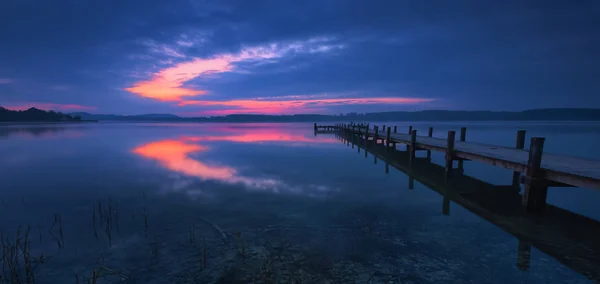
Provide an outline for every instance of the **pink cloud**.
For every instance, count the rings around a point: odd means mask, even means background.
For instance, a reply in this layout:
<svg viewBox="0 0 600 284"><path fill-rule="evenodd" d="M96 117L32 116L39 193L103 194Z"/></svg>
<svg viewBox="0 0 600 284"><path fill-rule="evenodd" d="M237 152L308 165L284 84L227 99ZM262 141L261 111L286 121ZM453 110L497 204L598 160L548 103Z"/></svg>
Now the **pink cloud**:
<svg viewBox="0 0 600 284"><path fill-rule="evenodd" d="M406 104L414 104L430 102L435 99L423 98L384 97L366 98L346 98L324 99L315 99L313 98L301 99L302 96L291 96L298 99L286 99L292 97L281 97L277 100L268 100L265 98L258 100L241 100L219 101L203 101L197 100L183 101L179 102L178 106L202 106L209 107L213 106L222 107L229 107L226 109L208 110L195 113L195 114L210 115L215 116L233 114L247 114L252 113L259 114L286 114L309 113L314 113L322 111L331 106L350 105L390 104L395 104L399 105ZM282 101L280 98L287 98Z"/></svg>
<svg viewBox="0 0 600 284"><path fill-rule="evenodd" d="M65 111L84 111L97 109L95 107L78 105L79 104L66 104L44 103L32 102L30 103L26 103L15 105L5 105L4 107L11 110L26 110L33 107L40 109L46 110Z"/></svg>
<svg viewBox="0 0 600 284"><path fill-rule="evenodd" d="M8 84L13 83L13 80L8 78L0 78L0 84Z"/></svg>
<svg viewBox="0 0 600 284"><path fill-rule="evenodd" d="M199 58L195 58L189 61L182 62L153 74L152 78L134 83L131 87L125 88L125 90L142 97L154 99L161 101L181 101L188 97L206 94L206 90L195 88L185 87L184 84L189 81L199 77L205 77L216 74L235 71L236 67L235 63L250 61L250 62L259 61L272 60L293 52L316 53L329 52L336 49L340 49L345 46L339 45L326 44L332 39L324 38L318 38L305 41L301 41L284 44L273 43L267 45L243 48L240 52L234 54L230 53L222 54L218 54L206 59ZM178 57L186 57L182 54L174 54L170 48L163 47L159 49L163 54ZM156 47L154 43L146 43Z"/></svg>

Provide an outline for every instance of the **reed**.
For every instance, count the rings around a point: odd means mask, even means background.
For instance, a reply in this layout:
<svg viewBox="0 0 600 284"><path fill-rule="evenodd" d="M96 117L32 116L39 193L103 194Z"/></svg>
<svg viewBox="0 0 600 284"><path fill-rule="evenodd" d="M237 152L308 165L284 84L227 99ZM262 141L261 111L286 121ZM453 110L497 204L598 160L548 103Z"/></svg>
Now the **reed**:
<svg viewBox="0 0 600 284"><path fill-rule="evenodd" d="M63 248L64 246L64 240L62 224L62 220L59 214L55 214L54 217L54 222L48 232L55 240L57 242L58 248ZM53 231L54 229L58 224L59 236L54 235Z"/></svg>
<svg viewBox="0 0 600 284"><path fill-rule="evenodd" d="M0 233L1 252L0 257L0 265L2 268L0 276L0 283L5 283L18 284L22 283L33 284L36 282L35 271L38 265L43 263L45 261L43 254L36 258L31 255L31 242L29 238L31 227L29 224L24 234L22 234L22 226L18 227L16 236L13 242L1 232Z"/></svg>

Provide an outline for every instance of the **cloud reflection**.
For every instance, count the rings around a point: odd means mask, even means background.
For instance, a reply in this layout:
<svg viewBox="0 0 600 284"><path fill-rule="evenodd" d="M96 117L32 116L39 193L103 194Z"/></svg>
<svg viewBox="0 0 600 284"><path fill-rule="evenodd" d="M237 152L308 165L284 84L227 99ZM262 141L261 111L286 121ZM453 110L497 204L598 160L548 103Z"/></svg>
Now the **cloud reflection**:
<svg viewBox="0 0 600 284"><path fill-rule="evenodd" d="M203 162L192 155L210 150L209 146L194 144L195 141L213 141L221 139L234 138L231 140L237 140L248 141L258 139L241 135L239 136L217 136L195 137L183 137L179 139L170 139L153 142L142 145L133 149L133 153L148 159L155 160L163 167L178 174L198 178L202 180L214 180L229 184L243 185L247 189L269 191L274 193L289 192L301 194L316 195L316 193L322 193L332 191L326 186L313 184L292 186L277 178L257 177L253 177L245 176L236 169L229 166ZM182 182L180 179L179 184L189 185L192 182ZM173 190L181 189L181 186L175 186ZM278 138L272 137L268 139L276 139ZM286 137L278 137L285 139Z"/></svg>

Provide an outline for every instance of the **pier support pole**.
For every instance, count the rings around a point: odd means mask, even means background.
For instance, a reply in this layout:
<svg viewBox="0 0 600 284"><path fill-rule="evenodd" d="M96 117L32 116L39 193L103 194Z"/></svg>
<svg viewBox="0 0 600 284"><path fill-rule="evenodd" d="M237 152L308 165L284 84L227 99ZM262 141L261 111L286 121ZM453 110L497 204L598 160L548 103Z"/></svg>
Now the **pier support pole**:
<svg viewBox="0 0 600 284"><path fill-rule="evenodd" d="M459 141L461 142L465 142L466 138L466 127L462 127L460 130L460 134ZM464 162L462 159L457 161L457 166L460 173L464 173Z"/></svg>
<svg viewBox="0 0 600 284"><path fill-rule="evenodd" d="M413 163L415 159L416 151L416 142L417 130L412 130L410 141L409 163L409 167L413 168L412 167Z"/></svg>
<svg viewBox="0 0 600 284"><path fill-rule="evenodd" d="M543 173L541 168L541 164L543 149L545 138L533 137L531 141L529 152L529 157L525 181L523 197L523 205L525 205L528 213L529 212L543 213L546 203L547 191L548 187L543 178Z"/></svg>
<svg viewBox="0 0 600 284"><path fill-rule="evenodd" d="M453 155L455 140L455 131L448 131L447 145L445 159L445 177L447 178L451 177L452 172L454 153Z"/></svg>
<svg viewBox="0 0 600 284"><path fill-rule="evenodd" d="M389 126L387 130L386 145L385 143L386 147L386 154L389 150L391 138L390 130Z"/></svg>
<svg viewBox="0 0 600 284"><path fill-rule="evenodd" d="M520 239L519 238L518 243L517 266L520 270L524 271L529 269L530 265L531 249L531 243Z"/></svg>
<svg viewBox="0 0 600 284"><path fill-rule="evenodd" d="M517 132L516 147L518 149L524 149L526 132L525 130L520 130ZM512 185L513 187L518 188L520 187L520 179L521 173L517 171L513 171Z"/></svg>
<svg viewBox="0 0 600 284"><path fill-rule="evenodd" d="M315 121L314 126L314 133L316 137L317 131L317 124Z"/></svg>
<svg viewBox="0 0 600 284"><path fill-rule="evenodd" d="M450 214L450 199L447 195L447 194L449 190L447 187L445 190L445 193L443 197L443 204L442 211L443 215L449 216Z"/></svg>
<svg viewBox="0 0 600 284"><path fill-rule="evenodd" d="M374 128L375 128L374 139L374 144L377 144L378 136L378 132L379 130L377 125L375 125Z"/></svg>
<svg viewBox="0 0 600 284"><path fill-rule="evenodd" d="M431 150L428 149L427 152L427 159L430 163L431 161ZM432 137L433 132L433 128L431 127L429 127L428 132L428 137Z"/></svg>
<svg viewBox="0 0 600 284"><path fill-rule="evenodd" d="M409 174L408 187L410 190L414 189L414 177L413 177L410 175Z"/></svg>

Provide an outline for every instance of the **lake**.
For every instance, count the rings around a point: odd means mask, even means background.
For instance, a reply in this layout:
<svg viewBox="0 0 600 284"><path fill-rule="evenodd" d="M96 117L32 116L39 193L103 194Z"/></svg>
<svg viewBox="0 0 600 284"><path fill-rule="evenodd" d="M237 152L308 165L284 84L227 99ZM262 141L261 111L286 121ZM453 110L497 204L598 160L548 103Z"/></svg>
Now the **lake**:
<svg viewBox="0 0 600 284"><path fill-rule="evenodd" d="M517 238L461 206L451 202L449 215L442 212L443 196L418 182L408 190L409 177L395 168L386 173L384 162L375 163L333 134L314 134L312 124L89 123L76 124L0 125L0 226L6 247L14 247L17 238L34 263L37 283L87 283L100 270L99 283L552 283L587 283L591 280L534 247L531 252L529 269L520 269L517 265L519 242ZM467 126L467 140L514 147L517 129L527 129L527 142L531 136L546 137L545 151L600 160L600 122L419 122L412 124L421 136L433 125L434 136L445 137L448 130ZM600 219L600 192L591 189L550 188L548 203L595 219ZM512 172L478 163L465 162L465 174L496 185L510 185ZM399 132L408 130L408 122L377 124L398 125ZM433 153L432 161L442 164L443 154ZM5 267L1 275L9 275L10 268Z"/></svg>

